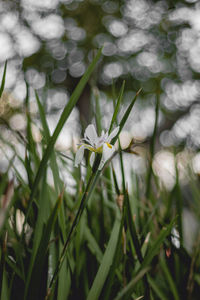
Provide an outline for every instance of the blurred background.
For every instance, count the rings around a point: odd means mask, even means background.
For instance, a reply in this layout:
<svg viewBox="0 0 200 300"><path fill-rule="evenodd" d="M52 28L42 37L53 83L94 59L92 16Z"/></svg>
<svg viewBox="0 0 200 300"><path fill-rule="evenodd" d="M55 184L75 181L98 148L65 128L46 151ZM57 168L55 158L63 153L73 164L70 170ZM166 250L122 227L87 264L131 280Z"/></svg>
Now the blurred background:
<svg viewBox="0 0 200 300"><path fill-rule="evenodd" d="M173 188L175 180L174 146L182 184L187 184L186 166L190 163L195 173L200 173L200 154L198 153L200 144L200 82L199 78L200 66L200 2L194 0L176 1L166 0L162 1L128 0L124 1L84 0L33 0L5 1L1 0L0 5L0 78L2 78L4 63L8 60L6 83L6 89L0 102L0 113L1 157L0 166L1 172L7 168L8 161L5 154L11 158L13 153L6 150L3 140L13 145L18 152L24 151L16 136L25 132L26 126L24 105L26 94L26 84L29 84L29 108L35 119L32 129L35 140L41 142L39 119L34 91L36 90L44 104L51 133L55 127L58 119L71 94L99 47L104 46L102 57L90 81L61 133L56 145L59 150L66 151L77 142L84 127L91 122L95 108L93 99L98 95L105 128L109 123L113 110L112 98L116 98L125 79L124 110L133 98L137 91L142 88L132 113L121 136L123 148L127 148L131 140L148 143L154 130L156 97L160 101L155 153L153 164L154 172L159 176L161 183L169 190ZM145 172L145 149L138 149L140 155L131 155L131 165L138 174ZM127 169L130 164L127 159Z"/></svg>

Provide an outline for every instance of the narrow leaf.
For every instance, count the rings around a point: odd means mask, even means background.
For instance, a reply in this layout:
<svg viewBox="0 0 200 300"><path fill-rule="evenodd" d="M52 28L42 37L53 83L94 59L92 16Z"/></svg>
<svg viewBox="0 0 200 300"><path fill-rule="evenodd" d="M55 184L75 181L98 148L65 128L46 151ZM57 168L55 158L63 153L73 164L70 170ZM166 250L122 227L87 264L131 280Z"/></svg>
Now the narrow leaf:
<svg viewBox="0 0 200 300"><path fill-rule="evenodd" d="M143 261L142 264L141 268L148 266L151 262L154 257L159 251L160 247L166 238L170 233L174 225L176 218L175 220L171 220L173 221L167 226L163 227L159 235L152 245L151 246L150 250L148 251L146 256L145 256Z"/></svg>
<svg viewBox="0 0 200 300"><path fill-rule="evenodd" d="M111 142L113 144L117 141L118 137L126 122L134 105L137 98L142 89L140 89L136 94L134 98L128 107L119 125L120 128L118 133L113 139Z"/></svg>
<svg viewBox="0 0 200 300"><path fill-rule="evenodd" d="M169 285L169 286L174 298L174 300L178 300L180 299L178 293L176 286L172 277L170 273L164 258L163 257L160 261L162 269L165 275L167 281Z"/></svg>
<svg viewBox="0 0 200 300"><path fill-rule="evenodd" d="M1 97L4 90L5 82L6 74L7 66L7 62L6 60L4 67L3 75L0 88L0 97Z"/></svg>
<svg viewBox="0 0 200 300"><path fill-rule="evenodd" d="M118 238L120 231L120 227L121 223L119 219L120 218L116 218L115 224L114 224L108 244L107 248L104 254L101 264L99 268L92 286L90 290L88 295L87 300L98 300L101 292L104 285L109 272L111 266L113 262L114 254L116 249Z"/></svg>
<svg viewBox="0 0 200 300"><path fill-rule="evenodd" d="M169 299L161 289L157 283L149 276L148 277L148 281L152 289L159 298L161 300L169 300Z"/></svg>
<svg viewBox="0 0 200 300"><path fill-rule="evenodd" d="M68 103L65 107L63 111L56 127L52 136L49 141L45 152L39 166L33 185L29 201L29 205L27 211L25 220L23 228L24 227L25 227L30 210L33 200L35 194L39 183L43 173L44 167L46 166L52 152L57 139L62 129L70 114L72 110L76 104L83 90L99 59L100 58L102 49L99 49L99 50L96 56L79 82L72 95Z"/></svg>
<svg viewBox="0 0 200 300"><path fill-rule="evenodd" d="M145 274L146 274L149 269L150 268L145 268L141 270L127 285L118 295L114 300L119 300L123 299L121 300L132 299L130 298L134 290L135 285L138 281L142 279Z"/></svg>
<svg viewBox="0 0 200 300"><path fill-rule="evenodd" d="M47 223L46 227L43 232L36 256L35 257L34 264L31 275L30 280L30 282L28 277L26 286L25 295L25 299L32 300L37 299L37 296L39 292L39 288L43 273L43 268L45 261L49 242L52 230L56 220L58 214L58 210L61 204L62 196L63 195L60 195L50 216Z"/></svg>
<svg viewBox="0 0 200 300"><path fill-rule="evenodd" d="M123 97L125 84L125 81L123 81L122 86L120 90L119 96L117 100L117 104L116 104L112 119L110 124L109 133L110 134L112 130L113 124L116 122L118 113L119 111L120 105Z"/></svg>

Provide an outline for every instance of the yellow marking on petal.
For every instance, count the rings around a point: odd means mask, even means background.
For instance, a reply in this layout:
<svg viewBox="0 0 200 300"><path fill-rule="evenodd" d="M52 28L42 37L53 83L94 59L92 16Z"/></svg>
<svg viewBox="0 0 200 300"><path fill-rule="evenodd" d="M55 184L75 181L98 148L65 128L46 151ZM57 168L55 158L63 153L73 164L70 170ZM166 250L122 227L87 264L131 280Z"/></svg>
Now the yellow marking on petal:
<svg viewBox="0 0 200 300"><path fill-rule="evenodd" d="M110 144L106 142L107 146L111 149L112 149L112 146Z"/></svg>
<svg viewBox="0 0 200 300"><path fill-rule="evenodd" d="M103 150L103 149L102 145L101 147L97 148L95 152L98 153L100 153L101 154Z"/></svg>

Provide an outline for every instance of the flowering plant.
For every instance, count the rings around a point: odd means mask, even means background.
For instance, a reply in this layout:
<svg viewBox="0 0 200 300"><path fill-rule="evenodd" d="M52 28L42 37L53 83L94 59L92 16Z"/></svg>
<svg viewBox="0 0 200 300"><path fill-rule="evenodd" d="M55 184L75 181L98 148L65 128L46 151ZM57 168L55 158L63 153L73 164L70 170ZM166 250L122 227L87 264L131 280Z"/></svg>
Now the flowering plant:
<svg viewBox="0 0 200 300"><path fill-rule="evenodd" d="M110 143L114 137L118 134L120 128L119 126L114 129L109 135L108 132L106 132L102 131L101 135L99 137L94 126L95 125L89 124L85 131L84 137L79 145L76 155L75 160L75 166L78 166L81 162L83 158L84 152L85 148L86 149L92 152L90 158L90 165L92 166L94 162L95 157L95 153L103 154L98 168L100 171L103 167L106 161L112 156L115 151L115 147L112 145Z"/></svg>

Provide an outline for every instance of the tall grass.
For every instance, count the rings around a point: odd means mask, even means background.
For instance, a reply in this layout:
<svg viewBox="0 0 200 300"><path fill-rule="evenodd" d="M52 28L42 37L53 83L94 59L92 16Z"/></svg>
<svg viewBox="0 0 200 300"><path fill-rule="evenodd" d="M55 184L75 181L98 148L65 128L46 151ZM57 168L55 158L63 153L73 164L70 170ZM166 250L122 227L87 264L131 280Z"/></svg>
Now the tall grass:
<svg viewBox="0 0 200 300"><path fill-rule="evenodd" d="M132 177L132 193L127 188L127 176L130 176L124 167L124 153L120 145L115 159L119 159L120 173L116 173L110 160L102 170L98 170L99 155L96 159L92 169L86 161L85 176L81 176L82 166L75 168L71 161L56 150L54 146L59 134L73 109L84 87L92 73L101 55L101 49L99 51L75 90L63 111L54 132L51 137L44 110L37 93L35 94L42 128L41 154L32 135L31 126L33 121L29 109L28 86L26 102L26 139L19 142L25 143L25 156L21 157L13 147L14 157L10 161L7 171L1 174L0 187L1 204L0 217L0 239L1 243L0 254L0 282L1 300L18 299L57 299L61 300L72 299L85 299L90 300L105 299L163 299L199 299L200 286L200 234L197 238L190 252L185 248L183 218L184 195L180 184L178 167L176 170L176 182L173 190L169 192L160 187L152 166L159 108L159 93L157 97L155 126L150 148L150 156L147 174L142 178L135 173ZM130 102L121 120L118 119L118 114L123 102L124 83L123 83L110 120L109 133L118 124L120 128L118 135L111 141L114 145L133 108L140 90ZM199 199L199 183L191 176L189 189L192 196L191 203L187 204L188 208L199 219L200 214ZM69 170L75 182L75 191L70 194L61 177L61 166ZM96 94L96 126L100 131L103 127L100 102ZM12 162L15 156L20 160L27 175L25 180ZM3 92L6 78L6 64L0 89L0 96ZM50 169L53 176L53 186L48 183L47 176ZM11 169L14 174L14 180L9 177ZM71 150L73 158L75 153ZM22 223L20 229L19 219ZM174 240L178 241L178 247Z"/></svg>

